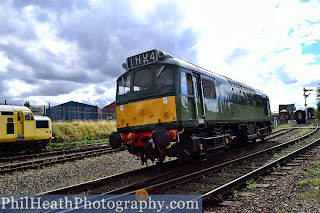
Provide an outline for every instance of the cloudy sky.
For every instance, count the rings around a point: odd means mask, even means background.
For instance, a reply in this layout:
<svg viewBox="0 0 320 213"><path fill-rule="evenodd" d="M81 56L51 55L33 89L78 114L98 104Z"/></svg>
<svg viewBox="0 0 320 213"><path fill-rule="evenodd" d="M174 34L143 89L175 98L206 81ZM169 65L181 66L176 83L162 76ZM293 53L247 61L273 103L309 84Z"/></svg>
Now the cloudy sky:
<svg viewBox="0 0 320 213"><path fill-rule="evenodd" d="M269 95L272 111L277 111L279 104L295 103L298 109L304 106L303 86L314 90L320 81L320 0L227 0L223 1L213 0L206 1L182 0L133 0L0 0L0 103L23 104L27 99L32 104L49 104L54 105L73 100L104 107L115 100L115 79L123 72L122 65L127 57L156 48L182 59L199 65L212 71L229 77L263 91ZM313 91L307 100L309 106L316 106L315 94Z"/></svg>

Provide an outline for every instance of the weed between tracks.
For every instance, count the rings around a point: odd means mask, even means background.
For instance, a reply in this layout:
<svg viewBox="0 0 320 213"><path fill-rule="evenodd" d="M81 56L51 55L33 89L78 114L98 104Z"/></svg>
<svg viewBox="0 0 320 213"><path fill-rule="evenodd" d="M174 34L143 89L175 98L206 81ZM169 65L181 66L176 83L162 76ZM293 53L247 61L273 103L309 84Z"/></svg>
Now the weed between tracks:
<svg viewBox="0 0 320 213"><path fill-rule="evenodd" d="M298 187L306 189L306 193L299 193L298 196L304 199L312 199L319 203L320 203L320 161L318 161L312 164L315 166L315 169L307 169L307 172L304 173L304 176L308 176L308 180L301 180L297 185Z"/></svg>
<svg viewBox="0 0 320 213"><path fill-rule="evenodd" d="M246 182L247 186L246 186L249 190L253 190L255 188L255 184L254 179L250 179L252 180Z"/></svg>

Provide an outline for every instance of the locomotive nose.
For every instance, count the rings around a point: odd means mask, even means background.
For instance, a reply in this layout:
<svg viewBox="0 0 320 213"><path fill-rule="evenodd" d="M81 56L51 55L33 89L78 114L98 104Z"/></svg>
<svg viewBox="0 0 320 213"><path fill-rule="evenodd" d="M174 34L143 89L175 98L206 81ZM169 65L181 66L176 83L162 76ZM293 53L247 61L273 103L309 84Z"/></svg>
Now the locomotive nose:
<svg viewBox="0 0 320 213"><path fill-rule="evenodd" d="M168 133L165 128L161 127L156 127L158 128L155 128L152 134L152 138L156 146L160 148L161 149L163 149L167 147L169 143L169 137Z"/></svg>

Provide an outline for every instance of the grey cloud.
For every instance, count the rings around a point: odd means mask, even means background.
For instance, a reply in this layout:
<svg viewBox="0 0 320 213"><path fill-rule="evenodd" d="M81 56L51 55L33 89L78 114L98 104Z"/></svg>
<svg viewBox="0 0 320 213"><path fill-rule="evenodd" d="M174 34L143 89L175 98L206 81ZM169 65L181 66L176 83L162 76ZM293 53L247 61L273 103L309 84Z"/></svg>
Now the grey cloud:
<svg viewBox="0 0 320 213"><path fill-rule="evenodd" d="M89 12L84 10L82 16L72 13L65 14L62 18L61 28L59 30L59 35L69 41L76 41L83 50L84 66L88 68L96 68L113 77L119 76L122 72L121 64L124 62L126 57L151 49L158 48L178 57L181 56L185 59L195 63L195 52L190 50L195 44L197 35L189 28L179 34L175 32L176 26L158 23L169 21L178 25L182 15L175 4L169 3L166 5L159 5L156 12L145 18L150 21L146 23L136 22L132 17L132 13L129 7L123 1L111 1L110 6L111 10L107 11L101 7Z"/></svg>
<svg viewBox="0 0 320 213"><path fill-rule="evenodd" d="M25 22L26 18L21 15L13 8L12 9L11 1L4 1L0 6L0 36L4 38L6 38L6 36L14 37L18 37L26 41L31 40L36 40L38 37L34 29L34 26Z"/></svg>
<svg viewBox="0 0 320 213"><path fill-rule="evenodd" d="M229 64L230 65L236 60L243 57L247 56L249 53L250 52L244 49L238 48L237 48L225 59L225 63Z"/></svg>
<svg viewBox="0 0 320 213"><path fill-rule="evenodd" d="M67 80L71 82L87 83L94 82L99 82L103 81L102 74L99 70L94 74L92 74L92 70L88 70L77 66L73 64L68 65L66 61L68 60L67 56L61 55L56 55L52 54L49 50L43 49L39 50L37 53L29 52L22 46L14 44L2 45L0 43L0 48L9 59L15 63L24 65L30 68L33 71L28 75L22 75L18 74L22 71L15 70L11 67L12 72L11 73L17 77L22 78L22 79L31 77L44 80Z"/></svg>
<svg viewBox="0 0 320 213"><path fill-rule="evenodd" d="M41 1L33 0L29 1L17 0L1 6L17 16L9 16L10 20L0 23L0 35L9 33L16 34L18 41L12 40L6 44L0 44L0 52L4 53L12 63L7 66L6 71L13 77L42 88L28 93L20 94L26 97L30 95L51 96L62 94L67 94L77 89L90 84L104 85L109 88L115 86L115 80L123 71L121 66L127 57L149 50L157 48L169 53L184 60L196 63L196 53L193 48L197 40L197 34L189 28L177 33L176 27L182 21L183 13L176 4L172 2L158 4L155 12L147 16L144 22L137 22L130 8L125 1L107 1L105 6L97 7L91 7L88 0L77 0ZM19 16L19 11L29 5L33 5L36 21L47 24L55 31L56 41L77 44L77 52L60 54L56 54L45 48L41 49L36 52L31 52L28 47L35 44L29 43L31 39L37 39L32 22ZM103 90L97 86L94 91L99 95ZM24 41L23 37L29 37ZM101 99L101 103L106 100ZM23 69L19 68L21 64ZM20 33L19 29L23 29Z"/></svg>
<svg viewBox="0 0 320 213"><path fill-rule="evenodd" d="M20 10L27 6L31 5L37 7L44 9L52 10L53 9L58 12L60 13L68 11L75 9L76 10L86 8L89 6L89 1L87 0L46 0L42 1L36 0L15 0L11 1L15 9Z"/></svg>
<svg viewBox="0 0 320 213"><path fill-rule="evenodd" d="M53 81L55 82L50 81L46 82L42 81L41 82L37 82L38 89L34 90L36 91L26 92L21 94L21 97L36 96L54 96L63 94L67 94L72 92L77 89L81 88L84 86L82 84L66 81Z"/></svg>
<svg viewBox="0 0 320 213"><path fill-rule="evenodd" d="M95 104L96 102L96 106L97 105L101 108L105 107L106 106L114 101L114 99L102 98L98 98L100 99L96 100Z"/></svg>
<svg viewBox="0 0 320 213"><path fill-rule="evenodd" d="M105 90L98 86L95 86L94 90L95 92L96 93L101 95L102 94L106 91Z"/></svg>

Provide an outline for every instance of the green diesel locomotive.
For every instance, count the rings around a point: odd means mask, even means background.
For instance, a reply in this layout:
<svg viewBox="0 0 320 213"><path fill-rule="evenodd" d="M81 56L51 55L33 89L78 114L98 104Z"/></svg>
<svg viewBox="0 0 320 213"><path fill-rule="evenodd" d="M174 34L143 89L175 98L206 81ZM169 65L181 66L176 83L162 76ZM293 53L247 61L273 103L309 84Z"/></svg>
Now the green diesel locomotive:
<svg viewBox="0 0 320 213"><path fill-rule="evenodd" d="M254 141L258 138L262 139L271 132L271 114L268 96L262 92L227 77L216 74L197 66L179 59L157 49L129 57L122 67L126 70L117 80L116 110L117 124L117 132L112 133L110 137L110 144L116 149L123 144L128 147L129 152L140 157L143 164L149 159L154 162L162 162L166 156L178 157L182 160L206 156L218 149L225 148L238 144L245 143L249 140Z"/></svg>

